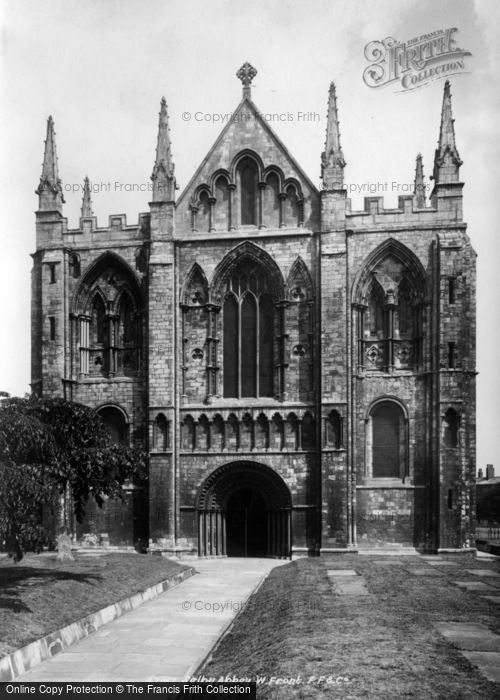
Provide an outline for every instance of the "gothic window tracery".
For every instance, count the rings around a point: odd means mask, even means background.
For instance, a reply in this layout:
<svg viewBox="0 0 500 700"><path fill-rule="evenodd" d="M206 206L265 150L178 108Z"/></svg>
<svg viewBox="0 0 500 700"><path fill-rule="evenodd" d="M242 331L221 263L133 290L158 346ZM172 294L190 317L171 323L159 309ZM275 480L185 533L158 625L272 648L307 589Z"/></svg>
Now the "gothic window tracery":
<svg viewBox="0 0 500 700"><path fill-rule="evenodd" d="M233 272L227 282L223 311L224 394L225 397L266 396L270 397L274 395L274 304L269 292L265 272L250 261L243 261Z"/></svg>
<svg viewBox="0 0 500 700"><path fill-rule="evenodd" d="M86 375L110 377L119 376L132 376L140 369L142 349L141 315L138 306L138 289L134 288L135 280L129 278L128 269L110 255L103 258L102 262L86 275L77 291L75 320L77 323L75 337L79 354L79 371L81 378Z"/></svg>
<svg viewBox="0 0 500 700"><path fill-rule="evenodd" d="M411 252L399 243L389 240L376 250L362 272L355 291L354 318L358 342L358 368L361 370L390 372L401 369L417 369L421 363L423 326L423 310L425 302L425 276L420 263Z"/></svg>

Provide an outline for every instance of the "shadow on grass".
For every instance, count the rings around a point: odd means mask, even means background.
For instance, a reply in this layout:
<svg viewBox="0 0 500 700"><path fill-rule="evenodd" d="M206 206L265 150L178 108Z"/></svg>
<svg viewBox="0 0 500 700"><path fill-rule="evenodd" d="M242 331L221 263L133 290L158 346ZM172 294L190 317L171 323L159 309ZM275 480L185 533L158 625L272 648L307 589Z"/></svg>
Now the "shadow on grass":
<svg viewBox="0 0 500 700"><path fill-rule="evenodd" d="M30 590L31 586L38 586L55 581L96 582L102 580L102 576L94 573L74 572L63 570L15 565L0 568L0 610L5 609L15 613L26 612L32 612L31 608L22 600L24 594Z"/></svg>

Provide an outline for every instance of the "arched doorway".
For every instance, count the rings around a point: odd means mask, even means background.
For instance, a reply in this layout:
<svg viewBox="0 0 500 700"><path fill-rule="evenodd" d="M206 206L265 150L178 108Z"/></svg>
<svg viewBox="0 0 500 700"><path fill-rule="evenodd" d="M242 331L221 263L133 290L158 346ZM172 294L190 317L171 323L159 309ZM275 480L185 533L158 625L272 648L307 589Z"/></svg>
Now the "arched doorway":
<svg viewBox="0 0 500 700"><path fill-rule="evenodd" d="M266 504L262 496L254 490L246 488L235 491L228 501L226 513L226 528L227 556L235 556L266 557L268 552L268 536Z"/></svg>
<svg viewBox="0 0 500 700"><path fill-rule="evenodd" d="M198 497L198 551L200 556L220 555L250 557L281 557L286 558L290 557L291 539L290 525L291 499L289 489L279 475L268 467L254 462L239 461L222 466L210 475L203 484Z"/></svg>

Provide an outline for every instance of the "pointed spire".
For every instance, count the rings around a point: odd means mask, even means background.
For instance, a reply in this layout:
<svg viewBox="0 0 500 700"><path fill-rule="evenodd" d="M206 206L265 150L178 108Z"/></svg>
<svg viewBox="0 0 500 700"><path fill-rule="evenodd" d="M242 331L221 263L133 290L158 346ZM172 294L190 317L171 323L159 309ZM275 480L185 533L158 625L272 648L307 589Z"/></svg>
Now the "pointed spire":
<svg viewBox="0 0 500 700"><path fill-rule="evenodd" d="M458 182L459 178L459 168L462 163L456 147L455 138L454 121L452 114L450 84L447 79L444 88L440 132L438 144L435 154L433 178L437 184L441 183Z"/></svg>
<svg viewBox="0 0 500 700"><path fill-rule="evenodd" d="M159 125L157 146L156 153L156 159L151 178L153 182L153 201L173 201L175 197L175 192L176 186L174 174L174 164L172 160L169 123L167 104L164 96L161 101L161 106L159 116Z"/></svg>
<svg viewBox="0 0 500 700"><path fill-rule="evenodd" d="M422 156L419 152L416 159L416 164L414 186L414 200L416 208L421 209L426 207L425 184L424 180Z"/></svg>
<svg viewBox="0 0 500 700"><path fill-rule="evenodd" d="M45 143L44 158L42 168L42 172L39 185L35 193L39 195L39 210L61 210L64 201L61 182L58 171L58 162L55 141L54 123L51 115L47 122L47 133Z"/></svg>
<svg viewBox="0 0 500 700"><path fill-rule="evenodd" d="M324 188L328 190L337 189L342 189L343 185L343 171L346 164L340 142L339 122L338 120L336 90L334 82L330 84L329 94L327 120L325 149L321 156L322 160L322 176Z"/></svg>
<svg viewBox="0 0 500 700"><path fill-rule="evenodd" d="M81 210L81 214L82 218L91 217L93 216L90 185L88 176L86 176L84 180L83 197Z"/></svg>

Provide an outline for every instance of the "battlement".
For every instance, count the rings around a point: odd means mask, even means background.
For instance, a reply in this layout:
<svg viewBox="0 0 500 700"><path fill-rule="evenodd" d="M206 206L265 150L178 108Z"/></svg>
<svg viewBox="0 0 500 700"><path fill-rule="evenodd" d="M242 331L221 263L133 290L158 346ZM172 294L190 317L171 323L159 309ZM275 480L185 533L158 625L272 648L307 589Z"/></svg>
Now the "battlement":
<svg viewBox="0 0 500 700"><path fill-rule="evenodd" d="M384 197L380 196L364 197L364 209L352 211L352 202L350 198L346 198L346 218L353 228L372 228L378 225L385 227L389 224L400 225L424 225L441 224L445 222L462 223L462 206L459 198L453 198L453 202L449 199L446 207L439 206L419 207L413 195L403 195L398 197L398 208L384 208Z"/></svg>
<svg viewBox="0 0 500 700"><path fill-rule="evenodd" d="M137 224L127 224L126 214L112 214L108 216L108 225L105 227L98 227L97 216L80 217L79 222L79 227L75 229L69 229L65 228L64 233L73 235L93 233L118 232L137 232L138 229L142 232L148 232L150 224L150 213L138 213L138 220Z"/></svg>

